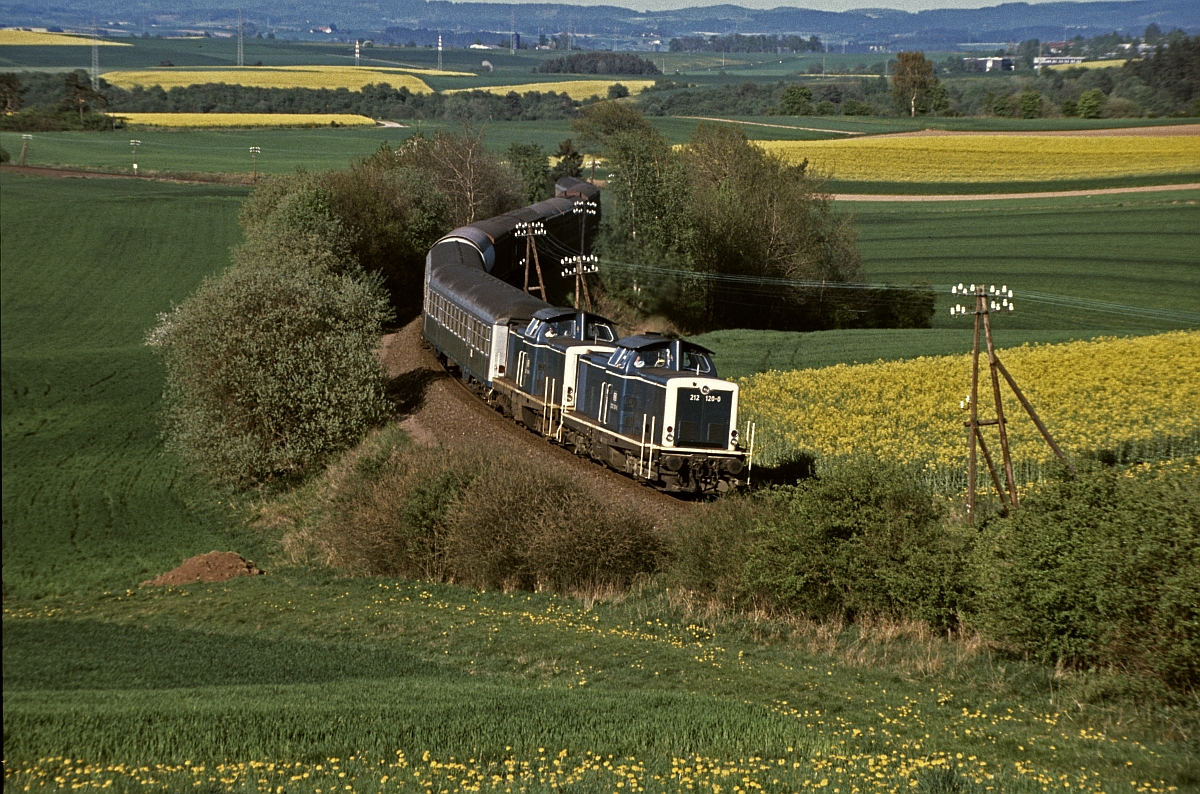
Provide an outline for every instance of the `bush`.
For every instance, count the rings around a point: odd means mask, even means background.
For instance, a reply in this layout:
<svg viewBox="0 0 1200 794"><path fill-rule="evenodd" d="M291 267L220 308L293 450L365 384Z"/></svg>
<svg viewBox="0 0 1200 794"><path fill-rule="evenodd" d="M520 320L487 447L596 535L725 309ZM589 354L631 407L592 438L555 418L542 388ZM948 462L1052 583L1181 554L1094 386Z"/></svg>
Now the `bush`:
<svg viewBox="0 0 1200 794"><path fill-rule="evenodd" d="M674 532L672 575L681 587L707 592L724 601L747 600L814 619L849 618L864 614L908 617L942 627L954 625L970 591L965 554L970 548L970 537L944 527L930 491L914 476L894 466L866 459L836 461L821 477L763 492L743 502L730 502L698 519L682 523Z"/></svg>
<svg viewBox="0 0 1200 794"><path fill-rule="evenodd" d="M344 171L271 176L263 181L242 207L242 224L250 232L248 242L238 253L239 263L273 262L282 257L293 261L331 255L338 261L356 260L366 272L378 274L401 319L417 314L421 309L425 259L429 247L451 227L448 202L427 173L411 168L380 168L377 155ZM384 157L391 157L391 150L383 145ZM315 214L301 208L310 205Z"/></svg>
<svg viewBox="0 0 1200 794"><path fill-rule="evenodd" d="M11 159L11 155L7 150L0 146L0 163L8 163Z"/></svg>
<svg viewBox="0 0 1200 794"><path fill-rule="evenodd" d="M1081 666L1116 666L1141 675L1150 675L1174 687L1195 687L1200 680L1200 471L1193 464L1174 464L1159 468L1109 469L1094 468L1052 483L1029 496L1014 517L993 522L985 528L976 555L980 596L974 619L988 635L1042 661Z"/></svg>
<svg viewBox="0 0 1200 794"><path fill-rule="evenodd" d="M326 196L310 184L286 193L279 182L270 184L258 201L249 202L243 214L247 240L234 255L235 265L219 277L206 279L198 291L160 320L147 342L163 354L167 369L165 425L169 446L214 481L239 488L306 472L355 441L387 412L382 370L375 353L382 324L390 315L378 278L365 275L353 257L350 238L330 211Z"/></svg>
<svg viewBox="0 0 1200 794"><path fill-rule="evenodd" d="M481 588L564 589L629 584L636 575L655 569L661 547L649 518L598 499L579 489L577 482L555 469L554 464L492 451L436 450L395 448L381 465L376 457L366 466L359 464L335 494L321 540L343 564L367 573L455 582Z"/></svg>

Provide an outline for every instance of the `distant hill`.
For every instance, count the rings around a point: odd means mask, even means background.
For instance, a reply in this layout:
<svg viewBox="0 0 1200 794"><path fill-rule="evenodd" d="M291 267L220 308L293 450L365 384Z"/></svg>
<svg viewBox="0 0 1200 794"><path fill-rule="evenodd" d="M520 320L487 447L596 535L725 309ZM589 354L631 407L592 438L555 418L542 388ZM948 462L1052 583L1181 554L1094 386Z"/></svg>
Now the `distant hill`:
<svg viewBox="0 0 1200 794"><path fill-rule="evenodd" d="M1177 26L1191 33L1200 32L1200 3L1195 0L1131 0L1124 2L1007 3L982 9L947 9L912 12L884 9L832 12L784 7L763 11L723 5L644 13L620 7L555 4L450 3L445 1L321 0L290 6L267 0L245 0L239 3L249 31L271 31L282 37L348 40L392 30L445 32L448 39L468 31L508 31L513 21L527 43L539 33L554 34L573 30L582 46L648 49L666 46L670 37L702 33L791 33L820 36L824 41L861 48L874 45L894 50L908 47L947 48L964 43L1018 41L1031 38L1051 40L1119 31L1139 35L1152 21L1165 31ZM0 24L7 26L41 26L86 27L95 14L110 34L207 30L227 34L237 29L237 5L208 6L195 0L64 0L43 6L20 2L0 2ZM331 25L334 33L309 33Z"/></svg>

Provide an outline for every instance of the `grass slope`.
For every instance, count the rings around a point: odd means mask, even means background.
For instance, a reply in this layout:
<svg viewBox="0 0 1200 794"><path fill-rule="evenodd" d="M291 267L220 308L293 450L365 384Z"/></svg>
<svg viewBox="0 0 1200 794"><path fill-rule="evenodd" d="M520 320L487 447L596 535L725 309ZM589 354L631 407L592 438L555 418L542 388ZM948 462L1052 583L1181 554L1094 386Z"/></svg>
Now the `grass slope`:
<svg viewBox="0 0 1200 794"><path fill-rule="evenodd" d="M245 189L83 180L46 180L5 174L0 177L0 231L2 235L3 431L3 583L6 596L128 585L173 566L183 557L229 545L228 517L204 501L196 488L162 452L156 418L162 386L161 366L141 341L157 314L187 295L204 275L222 267L237 236L236 213Z"/></svg>

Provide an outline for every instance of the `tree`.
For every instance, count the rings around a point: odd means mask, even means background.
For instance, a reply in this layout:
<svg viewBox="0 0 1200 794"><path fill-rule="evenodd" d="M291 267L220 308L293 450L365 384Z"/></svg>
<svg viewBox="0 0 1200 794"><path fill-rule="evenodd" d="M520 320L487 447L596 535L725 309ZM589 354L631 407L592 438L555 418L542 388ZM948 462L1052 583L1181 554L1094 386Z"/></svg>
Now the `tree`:
<svg viewBox="0 0 1200 794"><path fill-rule="evenodd" d="M812 92L808 87L798 84L792 84L785 89L779 101L779 111L785 115L796 116L809 115L812 111Z"/></svg>
<svg viewBox="0 0 1200 794"><path fill-rule="evenodd" d="M1028 88L1020 93L1019 102L1019 106L1021 117L1027 119L1038 118L1041 114L1043 102L1043 98L1041 94L1032 88Z"/></svg>
<svg viewBox="0 0 1200 794"><path fill-rule="evenodd" d="M85 110L94 110L107 105L107 99L92 87L85 74L79 71L75 71L67 74L64 80L67 95L63 106L78 110L80 121L82 125Z"/></svg>
<svg viewBox="0 0 1200 794"><path fill-rule="evenodd" d="M806 162L792 165L752 144L738 127L720 124L700 124L681 154L689 177L689 204L694 226L690 253L694 269L701 272L800 281L837 283L863 280L858 251L848 219L834 214L829 196L821 193L819 181L809 173ZM847 304L839 298L831 300L809 287L770 287L757 293L722 285L709 291L703 327L709 329L736 327L804 330L848 324Z"/></svg>
<svg viewBox="0 0 1200 794"><path fill-rule="evenodd" d="M1083 118L1098 118L1101 110L1107 99L1104 93L1098 87L1084 92L1080 97L1077 103L1077 115Z"/></svg>
<svg viewBox="0 0 1200 794"><path fill-rule="evenodd" d="M274 198L242 214L247 241L235 254L235 264L221 276L208 278L192 296L163 316L146 341L163 355L167 371L165 427L169 446L215 482L244 489L280 477L302 475L356 441L388 411L383 372L375 351L389 307L377 279L364 273L351 253L352 240L330 209L327 193L314 184L306 184L288 192L271 185Z"/></svg>
<svg viewBox="0 0 1200 794"><path fill-rule="evenodd" d="M5 73L0 75L0 105L4 106L2 112L6 115L18 112L21 108L24 95L28 89L22 86L21 82L16 73Z"/></svg>
<svg viewBox="0 0 1200 794"><path fill-rule="evenodd" d="M924 52L899 52L897 56L896 67L892 78L893 86L893 99L898 108L909 110L911 116L917 115L918 109L925 113L928 109L928 96L930 91L940 83L934 73L933 63L925 59Z"/></svg>
<svg viewBox="0 0 1200 794"><path fill-rule="evenodd" d="M580 177L582 171L583 157L573 144L572 139L569 138L561 141L555 155L557 162L551 170L550 177L552 185L556 184L558 180L564 177Z"/></svg>
<svg viewBox="0 0 1200 794"><path fill-rule="evenodd" d="M516 180L512 171L486 152L482 133L468 128L461 135L439 130L431 140L418 133L411 137L394 152L391 167L420 169L428 172L446 198L452 224L459 226L504 213L522 206L522 194L516 187Z"/></svg>
<svg viewBox="0 0 1200 794"><path fill-rule="evenodd" d="M608 87L607 94L607 99L619 99L628 97L630 93L628 87L620 83L613 83Z"/></svg>
<svg viewBox="0 0 1200 794"><path fill-rule="evenodd" d="M518 176L525 201L531 204L549 197L552 189L552 185L546 152L537 144L524 144L512 142L507 151L508 163Z"/></svg>
<svg viewBox="0 0 1200 794"><path fill-rule="evenodd" d="M618 133L632 133L638 135L649 135L654 133L654 129L639 110L629 104L611 101L595 103L583 109L582 114L571 122L572 129L578 134L581 144L587 149L598 151L605 148L609 137Z"/></svg>

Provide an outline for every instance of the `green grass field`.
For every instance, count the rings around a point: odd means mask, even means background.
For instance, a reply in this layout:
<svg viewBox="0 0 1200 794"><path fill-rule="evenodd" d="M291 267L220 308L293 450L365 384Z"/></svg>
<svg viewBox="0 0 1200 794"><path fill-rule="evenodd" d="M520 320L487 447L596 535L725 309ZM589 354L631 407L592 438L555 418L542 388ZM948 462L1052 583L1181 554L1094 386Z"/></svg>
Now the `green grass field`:
<svg viewBox="0 0 1200 794"><path fill-rule="evenodd" d="M126 183L114 180L45 180L4 174L1 178L3 385L3 582L5 597L123 586L175 565L181 555L206 552L229 543L229 517L163 453L156 421L162 386L160 365L141 341L158 314L186 296L204 276L228 262L228 249L239 237L235 216L246 189Z"/></svg>

